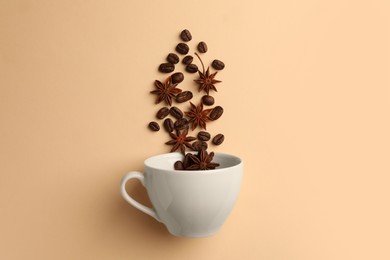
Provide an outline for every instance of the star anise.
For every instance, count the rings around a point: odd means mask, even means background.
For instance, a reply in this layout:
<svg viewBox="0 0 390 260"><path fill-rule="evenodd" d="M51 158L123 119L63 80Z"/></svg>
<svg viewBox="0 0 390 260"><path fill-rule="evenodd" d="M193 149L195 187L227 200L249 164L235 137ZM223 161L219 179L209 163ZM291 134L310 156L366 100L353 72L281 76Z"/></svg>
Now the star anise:
<svg viewBox="0 0 390 260"><path fill-rule="evenodd" d="M197 56L201 63L202 64L203 72L202 72L198 70L199 78L196 80L194 80L199 86L198 92L201 92L203 89L208 95L211 89L212 90L217 92L216 86L215 88L214 84L218 83L222 82L221 81L214 79L217 73L217 72L210 74L209 67L208 67L206 72L204 66L204 65L202 60L198 54L196 53L194 54Z"/></svg>
<svg viewBox="0 0 390 260"><path fill-rule="evenodd" d="M159 103L164 100L170 107L172 104L172 98L174 98L177 94L182 92L182 90L177 88L176 89L177 84L172 84L171 77L168 77L163 84L161 81L155 80L155 84L154 84L157 89L150 92L150 93L155 94L159 95L158 96L156 100L156 104Z"/></svg>
<svg viewBox="0 0 390 260"><path fill-rule="evenodd" d="M189 122L192 122L192 126L191 129L193 130L199 125L204 129L206 129L206 122L211 121L213 120L209 117L209 113L210 113L212 109L209 109L203 110L203 106L202 102L197 106L195 106L191 101L190 103L191 107L190 111L186 112L185 113L186 116L189 117Z"/></svg>
<svg viewBox="0 0 390 260"><path fill-rule="evenodd" d="M210 91L211 90L218 92L217 91L216 87L213 85L222 81L214 79L217 73L217 72L210 74L209 69L208 67L207 70L208 71L201 73L203 72L198 71L199 77L199 79L195 80L194 81L199 84L199 87L198 92L201 92L203 89L208 95Z"/></svg>
<svg viewBox="0 0 390 260"><path fill-rule="evenodd" d="M203 149L199 151L197 155L190 154L189 156L193 162L193 164L185 169L188 170L210 170L214 169L220 165L220 164L212 162L214 156L214 152L211 152L209 155L206 150Z"/></svg>
<svg viewBox="0 0 390 260"><path fill-rule="evenodd" d="M172 133L170 133L172 140L171 140L165 143L168 145L173 145L171 152L173 152L177 150L178 148L184 155L185 153L185 147L187 147L193 150L193 146L189 143L193 141L196 139L195 137L187 136L188 132L188 128L185 128L180 134L180 130L176 130L176 134Z"/></svg>

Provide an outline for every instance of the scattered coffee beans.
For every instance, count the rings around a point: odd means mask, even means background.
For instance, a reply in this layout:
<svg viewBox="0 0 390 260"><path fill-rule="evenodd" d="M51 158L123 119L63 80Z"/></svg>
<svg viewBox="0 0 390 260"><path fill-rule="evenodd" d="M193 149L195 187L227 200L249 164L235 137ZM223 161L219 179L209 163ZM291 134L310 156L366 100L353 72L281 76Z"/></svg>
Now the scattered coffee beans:
<svg viewBox="0 0 390 260"><path fill-rule="evenodd" d="M184 170L184 166L183 162L179 161L176 161L174 164L174 169L177 170Z"/></svg>
<svg viewBox="0 0 390 260"><path fill-rule="evenodd" d="M205 105L209 106L213 105L215 101L213 97L209 95L204 95L202 98L202 103Z"/></svg>
<svg viewBox="0 0 390 260"><path fill-rule="evenodd" d="M176 51L179 53L184 55L188 53L189 52L189 48L187 44L183 43L179 43L176 47Z"/></svg>
<svg viewBox="0 0 390 260"><path fill-rule="evenodd" d="M148 126L150 130L151 129L153 131L159 131L160 129L160 127L158 123L153 121L151 122L150 122Z"/></svg>
<svg viewBox="0 0 390 260"><path fill-rule="evenodd" d="M160 63L159 70L160 72L165 73L169 73L174 71L175 67L173 64L169 63L162 63L161 65Z"/></svg>
<svg viewBox="0 0 390 260"><path fill-rule="evenodd" d="M169 54L166 59L169 63L173 64L177 64L179 62L179 58L178 55L177 55L173 53L169 53Z"/></svg>
<svg viewBox="0 0 390 260"><path fill-rule="evenodd" d="M174 118L179 119L183 117L183 113L179 108L175 107L171 107L169 112Z"/></svg>
<svg viewBox="0 0 390 260"><path fill-rule="evenodd" d="M180 35L180 37L183 41L187 42L191 40L192 38L192 36L190 32L186 29L182 31Z"/></svg>
<svg viewBox="0 0 390 260"><path fill-rule="evenodd" d="M213 111L211 111L209 116L212 120L216 120L222 116L223 112L223 108L220 106L216 106L216 107L211 110Z"/></svg>
<svg viewBox="0 0 390 260"><path fill-rule="evenodd" d="M174 128L178 130L181 130L187 128L189 124L188 120L185 118L181 118L177 120L174 124Z"/></svg>
<svg viewBox="0 0 390 260"><path fill-rule="evenodd" d="M198 51L201 53L206 53L208 49L206 43L202 41L202 42L199 43L197 47Z"/></svg>
<svg viewBox="0 0 390 260"><path fill-rule="evenodd" d="M165 107L163 107L157 112L156 116L158 119L162 119L166 117L169 113L169 108Z"/></svg>
<svg viewBox="0 0 390 260"><path fill-rule="evenodd" d="M203 131L199 131L196 139L187 132L196 130L190 128L190 121L198 120L204 123L211 120L213 121L219 119L222 115L224 111L221 106L215 106L214 108L202 110L202 106L214 106L215 101L214 97L209 95L210 90L216 90L213 84L222 82L213 78L216 73L212 74L207 73L199 53L204 53L208 52L208 47L206 43L202 41L197 44L195 54L199 59L202 66L201 71L193 61L194 57L188 54L190 49L188 43L192 38L191 33L186 29L180 32L181 42L176 45L175 49L175 53L169 53L166 58L166 62L160 64L158 70L163 73L170 73L170 77L163 83L159 84L155 83L155 90L150 93L158 95L158 101L165 100L169 106L161 107L156 114L156 118L162 120L161 126L166 132L170 133L171 140L165 144L180 144L180 150L184 155L183 160L176 161L174 164L174 169L179 170L212 170L220 165L212 161L215 153L207 151L209 144L219 145L223 143L225 135L221 134L216 135L212 138L209 132ZM193 92L176 88L176 86L184 81L184 75L181 71L175 73L175 66L181 61L184 66L186 72L195 74L194 78L200 90L204 90L207 94L203 96L198 107L191 107L191 110L184 113L177 107L172 105L172 99L177 103L184 103L193 99L194 95ZM210 65L215 70L224 70L225 64L221 61L215 58ZM160 131L160 126L157 122L151 121L148 126L151 131ZM175 152L177 147L173 147L171 151ZM171 134L176 129L176 135ZM186 152L190 150L198 152Z"/></svg>
<svg viewBox="0 0 390 260"><path fill-rule="evenodd" d="M210 133L209 133L205 131L200 131L197 136L198 140L202 141L206 141L210 140L211 136Z"/></svg>
<svg viewBox="0 0 390 260"><path fill-rule="evenodd" d="M190 73L195 73L199 70L198 69L197 65L193 64L190 64L186 66L186 71Z"/></svg>
<svg viewBox="0 0 390 260"><path fill-rule="evenodd" d="M164 120L163 125L165 130L169 133L171 133L174 129L174 124L172 120L173 119L168 118Z"/></svg>
<svg viewBox="0 0 390 260"><path fill-rule="evenodd" d="M218 134L212 139L212 143L215 145L219 145L223 143L224 139L224 135L222 134Z"/></svg>
<svg viewBox="0 0 390 260"><path fill-rule="evenodd" d="M179 72L177 72L173 74L172 73L171 78L172 84L176 84L180 83L184 80L184 76L183 73Z"/></svg>
<svg viewBox="0 0 390 260"><path fill-rule="evenodd" d="M225 66L225 65L222 61L215 59L212 63L212 67L217 70L223 70Z"/></svg>
<svg viewBox="0 0 390 260"><path fill-rule="evenodd" d="M188 65L192 63L193 59L194 58L190 55L185 56L182 60L182 63L186 65Z"/></svg>

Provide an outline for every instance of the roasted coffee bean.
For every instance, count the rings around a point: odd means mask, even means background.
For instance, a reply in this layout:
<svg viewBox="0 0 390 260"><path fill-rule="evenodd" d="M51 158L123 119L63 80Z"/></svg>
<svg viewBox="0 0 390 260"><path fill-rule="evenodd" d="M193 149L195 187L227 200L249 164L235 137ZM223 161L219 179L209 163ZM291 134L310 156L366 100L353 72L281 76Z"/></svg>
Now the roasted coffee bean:
<svg viewBox="0 0 390 260"><path fill-rule="evenodd" d="M173 64L177 64L179 62L179 58L178 55L177 55L174 53L169 53L169 54L166 59L169 63Z"/></svg>
<svg viewBox="0 0 390 260"><path fill-rule="evenodd" d="M193 97L193 95L191 91L184 91L180 93L176 96L176 101L177 103L181 103L191 100Z"/></svg>
<svg viewBox="0 0 390 260"><path fill-rule="evenodd" d="M183 117L183 112L178 108L174 106L172 108L171 106L169 113L174 117L177 119L179 119Z"/></svg>
<svg viewBox="0 0 390 260"><path fill-rule="evenodd" d="M155 131L159 131L160 129L160 127L158 123L153 121L151 122L150 122L148 126L150 130Z"/></svg>
<svg viewBox="0 0 390 260"><path fill-rule="evenodd" d="M180 83L184 80L184 76L183 73L179 72L177 72L173 74L172 73L171 78L172 84L176 84Z"/></svg>
<svg viewBox="0 0 390 260"><path fill-rule="evenodd" d="M223 108L220 106L215 106L217 107L213 108L209 116L212 120L216 120L221 117L221 116L223 113Z"/></svg>
<svg viewBox="0 0 390 260"><path fill-rule="evenodd" d="M174 124L172 120L173 119L168 118L164 120L163 125L165 130L169 133L171 133L174 129Z"/></svg>
<svg viewBox="0 0 390 260"><path fill-rule="evenodd" d="M192 38L192 36L190 32L186 29L182 31L180 35L180 37L183 41L187 42L191 40Z"/></svg>
<svg viewBox="0 0 390 260"><path fill-rule="evenodd" d="M162 119L166 117L169 113L169 108L165 107L163 107L157 112L156 116L158 119Z"/></svg>
<svg viewBox="0 0 390 260"><path fill-rule="evenodd" d="M169 63L162 63L161 65L160 63L159 70L160 72L165 73L169 73L174 71L175 67L173 64Z"/></svg>
<svg viewBox="0 0 390 260"><path fill-rule="evenodd" d="M208 49L206 43L202 41L202 42L199 43L197 47L198 51L201 53L206 53Z"/></svg>
<svg viewBox="0 0 390 260"><path fill-rule="evenodd" d="M212 67L217 70L223 70L225 66L225 65L222 61L215 59L212 63Z"/></svg>
<svg viewBox="0 0 390 260"><path fill-rule="evenodd" d="M218 134L212 139L212 143L215 145L219 145L223 143L224 139L224 135L222 134Z"/></svg>
<svg viewBox="0 0 390 260"><path fill-rule="evenodd" d="M183 162L180 161L176 161L174 164L174 169L177 170L184 170L184 167Z"/></svg>
<svg viewBox="0 0 390 260"><path fill-rule="evenodd" d="M213 105L215 101L213 97L209 95L204 95L202 98L202 103L205 105L209 106Z"/></svg>
<svg viewBox="0 0 390 260"><path fill-rule="evenodd" d="M186 66L186 71L190 73L195 73L199 70L198 69L197 65L193 64L190 64Z"/></svg>
<svg viewBox="0 0 390 260"><path fill-rule="evenodd" d="M198 140L202 141L206 141L210 140L211 136L209 135L211 134L205 131L200 131L197 136Z"/></svg>
<svg viewBox="0 0 390 260"><path fill-rule="evenodd" d="M192 143L192 146L194 151L207 150L208 146L206 142L202 141L196 141Z"/></svg>
<svg viewBox="0 0 390 260"><path fill-rule="evenodd" d="M186 65L188 65L192 63L193 59L194 58L190 55L185 56L182 60L182 63Z"/></svg>
<svg viewBox="0 0 390 260"><path fill-rule="evenodd" d="M189 123L187 119L185 118L181 118L177 120L174 124L174 128L178 130L182 130L188 127Z"/></svg>
<svg viewBox="0 0 390 260"><path fill-rule="evenodd" d="M188 53L189 52L189 48L187 44L183 43L179 43L176 47L176 51L179 53L184 55Z"/></svg>

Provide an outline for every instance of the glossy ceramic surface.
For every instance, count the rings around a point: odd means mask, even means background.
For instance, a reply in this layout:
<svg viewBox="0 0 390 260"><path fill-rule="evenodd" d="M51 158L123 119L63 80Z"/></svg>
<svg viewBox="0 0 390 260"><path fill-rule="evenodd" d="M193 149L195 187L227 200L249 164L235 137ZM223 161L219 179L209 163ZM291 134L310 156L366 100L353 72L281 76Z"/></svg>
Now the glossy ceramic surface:
<svg viewBox="0 0 390 260"><path fill-rule="evenodd" d="M144 175L137 172L128 173L122 180L121 189L122 197L132 205L155 218L166 226L170 233L177 236L196 237L202 237L212 235L218 231L230 213L239 194L243 172L243 164L240 158L231 155L219 153L215 154L215 161L222 165L216 170L202 171L177 171L173 169L174 162L182 158L182 155L178 153L170 153L156 156L150 158L145 161L145 171ZM148 194L153 206L153 210L140 204L131 198L125 191L125 183L131 178L137 178L143 183L147 190Z"/></svg>

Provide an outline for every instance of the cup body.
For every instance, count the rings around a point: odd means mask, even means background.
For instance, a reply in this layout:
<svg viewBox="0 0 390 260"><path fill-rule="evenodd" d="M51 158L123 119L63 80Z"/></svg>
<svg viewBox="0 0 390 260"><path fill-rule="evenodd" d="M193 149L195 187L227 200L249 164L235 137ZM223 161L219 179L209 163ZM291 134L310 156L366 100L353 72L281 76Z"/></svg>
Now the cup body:
<svg viewBox="0 0 390 260"><path fill-rule="evenodd" d="M181 153L170 153L156 156L150 158L145 161L145 186L154 209L159 220L166 226L170 233L177 236L194 237L203 237L212 235L218 231L230 213L235 203L239 193L243 174L243 163L241 159L231 155L220 153L215 154L214 161L222 165L215 170L199 171L178 171L173 169L174 162L182 159Z"/></svg>

